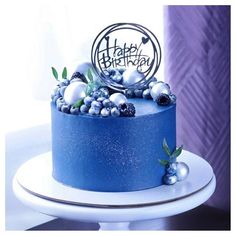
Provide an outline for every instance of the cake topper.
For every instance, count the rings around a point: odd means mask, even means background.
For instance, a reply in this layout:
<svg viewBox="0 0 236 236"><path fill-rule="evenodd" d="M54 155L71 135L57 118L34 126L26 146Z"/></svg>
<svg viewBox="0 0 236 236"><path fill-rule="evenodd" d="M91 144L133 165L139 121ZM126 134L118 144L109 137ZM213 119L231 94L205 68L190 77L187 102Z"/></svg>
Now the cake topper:
<svg viewBox="0 0 236 236"><path fill-rule="evenodd" d="M147 28L138 24L130 23L116 23L107 27L98 34L93 43L91 54L91 60L95 69L102 79L105 84L110 87L117 90L123 90L133 88L143 88L153 77L160 65L161 59L161 50L159 42L154 34Z"/></svg>

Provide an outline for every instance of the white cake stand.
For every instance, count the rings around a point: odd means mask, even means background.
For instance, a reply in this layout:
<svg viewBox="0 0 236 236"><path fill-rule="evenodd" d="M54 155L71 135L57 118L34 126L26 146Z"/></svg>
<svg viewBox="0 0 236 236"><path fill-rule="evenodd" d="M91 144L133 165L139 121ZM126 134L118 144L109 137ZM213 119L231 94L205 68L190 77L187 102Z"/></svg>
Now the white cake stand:
<svg viewBox="0 0 236 236"><path fill-rule="evenodd" d="M200 205L210 198L215 189L216 181L212 168L204 159L190 152L184 151L177 160L186 162L190 169L190 173L187 179L174 185L170 186L165 185L155 188L139 191L117 193L86 191L77 189L63 185L54 180L51 175L52 170L51 157L51 153L47 153L36 157L23 164L17 172L13 181L13 189L17 197L26 205L42 213L49 215L72 220L79 220L87 222L99 222L100 226L100 230L128 230L130 222L135 221L148 220L172 216L192 209Z"/></svg>

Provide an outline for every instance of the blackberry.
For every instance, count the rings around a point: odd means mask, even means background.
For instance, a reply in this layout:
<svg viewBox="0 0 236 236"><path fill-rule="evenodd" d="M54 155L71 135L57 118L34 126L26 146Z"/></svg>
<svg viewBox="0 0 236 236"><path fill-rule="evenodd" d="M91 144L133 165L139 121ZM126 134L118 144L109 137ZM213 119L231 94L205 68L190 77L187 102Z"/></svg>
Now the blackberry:
<svg viewBox="0 0 236 236"><path fill-rule="evenodd" d="M171 102L170 96L168 94L162 93L157 97L156 103L157 102L158 105L164 106L168 106Z"/></svg>
<svg viewBox="0 0 236 236"><path fill-rule="evenodd" d="M135 106L131 103L124 103L119 105L120 116L127 117L131 117L135 116Z"/></svg>
<svg viewBox="0 0 236 236"><path fill-rule="evenodd" d="M74 72L72 75L70 80L76 79L77 78L83 80L81 81L87 83L87 81L84 75L79 72Z"/></svg>

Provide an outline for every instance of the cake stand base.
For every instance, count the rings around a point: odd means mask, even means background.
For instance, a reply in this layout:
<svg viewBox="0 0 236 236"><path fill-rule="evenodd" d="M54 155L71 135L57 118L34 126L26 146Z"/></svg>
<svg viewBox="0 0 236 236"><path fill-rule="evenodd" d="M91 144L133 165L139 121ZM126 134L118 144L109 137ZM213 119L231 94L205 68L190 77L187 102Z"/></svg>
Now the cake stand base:
<svg viewBox="0 0 236 236"><path fill-rule="evenodd" d="M70 220L76 220L86 222L99 222L100 230L129 230L131 222L146 221L176 215L192 209L207 201L214 192L216 184L215 176L210 165L202 158L191 153L184 151L180 159L185 161L190 167L190 174L186 180L178 183L173 186L162 186L151 189L139 191L122 193L113 193L86 191L72 188L58 183L51 176L50 158L52 154L48 153L34 158L24 164L17 172L13 181L13 190L17 197L26 205L39 212L49 215ZM131 229L135 231L134 223Z"/></svg>

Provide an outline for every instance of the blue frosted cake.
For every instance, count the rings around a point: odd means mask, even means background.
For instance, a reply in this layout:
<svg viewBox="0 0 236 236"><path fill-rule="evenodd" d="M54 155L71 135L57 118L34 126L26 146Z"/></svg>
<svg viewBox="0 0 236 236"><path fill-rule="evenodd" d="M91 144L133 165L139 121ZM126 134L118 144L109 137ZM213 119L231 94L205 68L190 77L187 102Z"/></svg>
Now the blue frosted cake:
<svg viewBox="0 0 236 236"><path fill-rule="evenodd" d="M153 47L153 34L148 38L141 37L141 44L132 43L128 49L127 43L123 44L117 40L117 34L113 40L114 28L127 30L127 25L132 29L142 26L124 23L122 24L112 25L112 31L106 32L105 37L101 37L104 31L95 40L92 50L92 63L85 63L78 66L69 80L66 67L62 73L62 77L60 81L56 69L52 68L53 75L59 82L53 92L51 106L52 128L52 143L53 177L60 183L76 188L93 191L115 192L134 191L155 187L165 184L172 184L185 178L188 172L187 166L179 170L176 158L181 153L182 147L176 149L176 97L171 92L169 85L156 79L154 75L157 69L151 71L154 64L159 66L160 58L146 58L147 52L142 60L136 50L150 50L149 41ZM114 48L119 52L118 56L114 53ZM109 33L109 47L107 42ZM113 52L108 53L111 47ZM95 45L99 37L99 42ZM111 46L113 41L115 46ZM128 56L124 55L128 52Z"/></svg>

